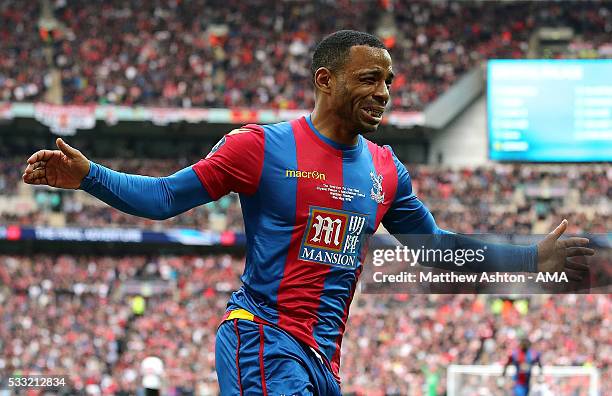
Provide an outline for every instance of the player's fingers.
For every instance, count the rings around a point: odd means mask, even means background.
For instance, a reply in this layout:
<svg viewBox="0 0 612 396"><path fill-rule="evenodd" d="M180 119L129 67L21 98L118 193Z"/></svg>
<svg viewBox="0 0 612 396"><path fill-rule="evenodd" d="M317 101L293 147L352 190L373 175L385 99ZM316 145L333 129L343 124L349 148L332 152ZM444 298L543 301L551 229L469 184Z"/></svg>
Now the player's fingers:
<svg viewBox="0 0 612 396"><path fill-rule="evenodd" d="M59 149L69 158L73 158L77 157L80 153L78 150L72 147L65 142L61 138L57 138L56 140L56 144Z"/></svg>
<svg viewBox="0 0 612 396"><path fill-rule="evenodd" d="M29 180L33 180L46 177L46 170L43 168L38 168L29 173L25 174L25 177Z"/></svg>
<svg viewBox="0 0 612 396"><path fill-rule="evenodd" d="M576 281L581 281L584 279L585 273L582 271L576 271L571 269L567 269L563 272L565 272L569 280Z"/></svg>
<svg viewBox="0 0 612 396"><path fill-rule="evenodd" d="M572 237L559 241L562 247L567 248L585 246L589 244L589 239L580 237Z"/></svg>
<svg viewBox="0 0 612 396"><path fill-rule="evenodd" d="M37 178L32 177L29 175L24 175L22 178L25 183L28 184L38 185L43 184L47 184L47 182L46 177L35 177Z"/></svg>
<svg viewBox="0 0 612 396"><path fill-rule="evenodd" d="M557 239L564 233L567 228L568 222L565 218L548 236L549 237L553 237L551 238Z"/></svg>
<svg viewBox="0 0 612 396"><path fill-rule="evenodd" d="M40 150L30 156L27 161L28 164L34 163L38 161L46 161L50 159L55 155L53 150Z"/></svg>
<svg viewBox="0 0 612 396"><path fill-rule="evenodd" d="M573 248L568 248L566 251L566 257L587 256L591 256L595 254L595 250L590 248L580 247L571 247Z"/></svg>
<svg viewBox="0 0 612 396"><path fill-rule="evenodd" d="M579 263L574 261L566 260L564 267L566 268L575 270L580 271L589 271L590 268L589 265L583 263Z"/></svg>
<svg viewBox="0 0 612 396"><path fill-rule="evenodd" d="M35 181L39 179L35 178L34 178L29 175L25 175L25 173L22 177L22 180L27 184L35 184Z"/></svg>
<svg viewBox="0 0 612 396"><path fill-rule="evenodd" d="M37 169L42 168L44 168L46 164L46 161L38 161L32 164L28 164L24 172L25 173L30 173Z"/></svg>
<svg viewBox="0 0 612 396"><path fill-rule="evenodd" d="M34 169L38 168L32 164L28 164L25 169L24 171L24 175L25 174L31 173Z"/></svg>

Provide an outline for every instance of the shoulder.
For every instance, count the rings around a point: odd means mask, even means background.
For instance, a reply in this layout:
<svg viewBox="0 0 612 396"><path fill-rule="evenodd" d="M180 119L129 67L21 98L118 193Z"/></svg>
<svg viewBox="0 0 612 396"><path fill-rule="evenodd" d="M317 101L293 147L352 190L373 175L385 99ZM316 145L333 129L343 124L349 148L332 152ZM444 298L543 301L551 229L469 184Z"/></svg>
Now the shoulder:
<svg viewBox="0 0 612 396"><path fill-rule="evenodd" d="M372 157L372 159L375 165L384 167L395 168L399 173L403 167L403 164L397 159L390 145L379 145L363 137L362 137Z"/></svg>
<svg viewBox="0 0 612 396"><path fill-rule="evenodd" d="M272 139L277 138L281 138L291 134L292 136L293 132L291 122L287 121L273 124L268 124L261 126L266 138L270 138Z"/></svg>
<svg viewBox="0 0 612 396"><path fill-rule="evenodd" d="M207 160L213 157L225 157L228 155L237 155L243 152L254 152L258 147L263 148L264 142L264 130L262 126L255 124L248 124L232 130L226 133L213 147L205 158Z"/></svg>
<svg viewBox="0 0 612 396"><path fill-rule="evenodd" d="M246 148L261 145L263 145L265 132L262 126L255 124L248 124L232 130L224 135L211 152L211 155L224 145L228 144L233 147L244 147Z"/></svg>
<svg viewBox="0 0 612 396"><path fill-rule="evenodd" d="M272 145L269 147L284 147L291 142L293 142L293 130L290 122L279 122L281 123L258 125L260 124L248 124L233 130L226 134L223 138L221 144L225 144L226 142L235 147L240 147L251 151L259 149L263 150L265 146Z"/></svg>
<svg viewBox="0 0 612 396"><path fill-rule="evenodd" d="M224 135L227 137L237 137L241 139L247 139L255 137L274 137L279 135L283 135L292 132L291 122L281 122L279 123L258 125L260 124L247 124L232 130Z"/></svg>
<svg viewBox="0 0 612 396"><path fill-rule="evenodd" d="M370 152L372 156L382 160L393 161L394 157L395 157L392 149L389 145L385 145L381 146L369 140L362 136L361 138Z"/></svg>
<svg viewBox="0 0 612 396"><path fill-rule="evenodd" d="M263 126L256 124L248 124L232 130L225 135L226 138L232 137L238 139L252 139L263 138L265 132Z"/></svg>

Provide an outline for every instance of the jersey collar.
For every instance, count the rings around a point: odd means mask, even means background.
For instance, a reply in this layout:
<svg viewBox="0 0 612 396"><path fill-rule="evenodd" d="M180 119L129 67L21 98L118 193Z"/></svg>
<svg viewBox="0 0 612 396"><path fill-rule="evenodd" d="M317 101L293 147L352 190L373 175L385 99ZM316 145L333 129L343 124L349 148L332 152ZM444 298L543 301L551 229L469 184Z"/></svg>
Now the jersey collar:
<svg viewBox="0 0 612 396"><path fill-rule="evenodd" d="M347 145L336 142L321 134L315 127L311 119L311 115L307 115L305 119L312 137L322 143L326 146L335 150L339 150L342 154L343 158L353 158L358 155L361 151L363 146L363 137L359 135L357 144L353 145Z"/></svg>

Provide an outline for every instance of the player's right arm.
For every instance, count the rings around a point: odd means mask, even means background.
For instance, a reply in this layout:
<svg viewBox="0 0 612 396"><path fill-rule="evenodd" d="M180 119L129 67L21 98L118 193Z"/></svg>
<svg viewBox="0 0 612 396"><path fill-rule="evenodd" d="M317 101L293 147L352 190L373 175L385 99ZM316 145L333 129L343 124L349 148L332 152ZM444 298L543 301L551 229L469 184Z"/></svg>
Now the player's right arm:
<svg viewBox="0 0 612 396"><path fill-rule="evenodd" d="M90 161L79 151L69 146L61 139L56 140L59 150L41 150L32 155L28 160L26 169L22 177L25 183L71 189L82 189L110 205L129 214L158 220L167 219L197 206L217 199L231 191L246 193L254 192L259 181L263 159L263 132L260 127L254 126L236 131L252 132L243 134L233 133L226 135L207 157L194 165L181 170L167 177L151 177L118 172Z"/></svg>
<svg viewBox="0 0 612 396"><path fill-rule="evenodd" d="M482 241L438 227L431 212L417 197L413 191L411 178L406 168L393 153L392 154L398 177L397 193L391 207L382 220L383 224L388 231L402 242L404 240L403 235L414 234L431 235L431 247L442 251L451 250L455 251L460 250L485 251L484 260L467 263L463 266L458 266L453 263L440 261L422 264L428 266L432 266L448 270L479 272L536 272L537 266L537 249L535 245L527 247L501 244L486 243Z"/></svg>
<svg viewBox="0 0 612 396"><path fill-rule="evenodd" d="M433 262L433 266L449 270L457 270L477 272L547 272L564 271L570 280L581 281L588 278L589 265L566 260L570 257L592 256L595 250L586 247L590 241L586 238L572 237L562 240L558 240L566 230L568 223L566 219L545 238L537 244L526 246L485 242L478 239L439 228L429 210L413 193L411 179L405 167L393 153L393 158L398 174L398 185L395 199L382 221L387 230L401 240L403 234L425 234L432 235L433 247L443 251L450 249L455 251L468 249L475 252L479 250L487 252L481 262L471 262L462 267L446 262Z"/></svg>

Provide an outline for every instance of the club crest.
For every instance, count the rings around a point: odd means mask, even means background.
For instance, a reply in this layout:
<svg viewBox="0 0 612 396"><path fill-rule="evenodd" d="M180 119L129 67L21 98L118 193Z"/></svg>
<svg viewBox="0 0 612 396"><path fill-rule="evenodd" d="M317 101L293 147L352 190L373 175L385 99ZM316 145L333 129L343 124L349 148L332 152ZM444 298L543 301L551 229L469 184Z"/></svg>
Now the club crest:
<svg viewBox="0 0 612 396"><path fill-rule="evenodd" d="M382 185L383 175L381 174L377 174L371 170L370 175L373 185L370 196L373 200L379 204L382 204L384 201L384 192L382 191L383 187Z"/></svg>

